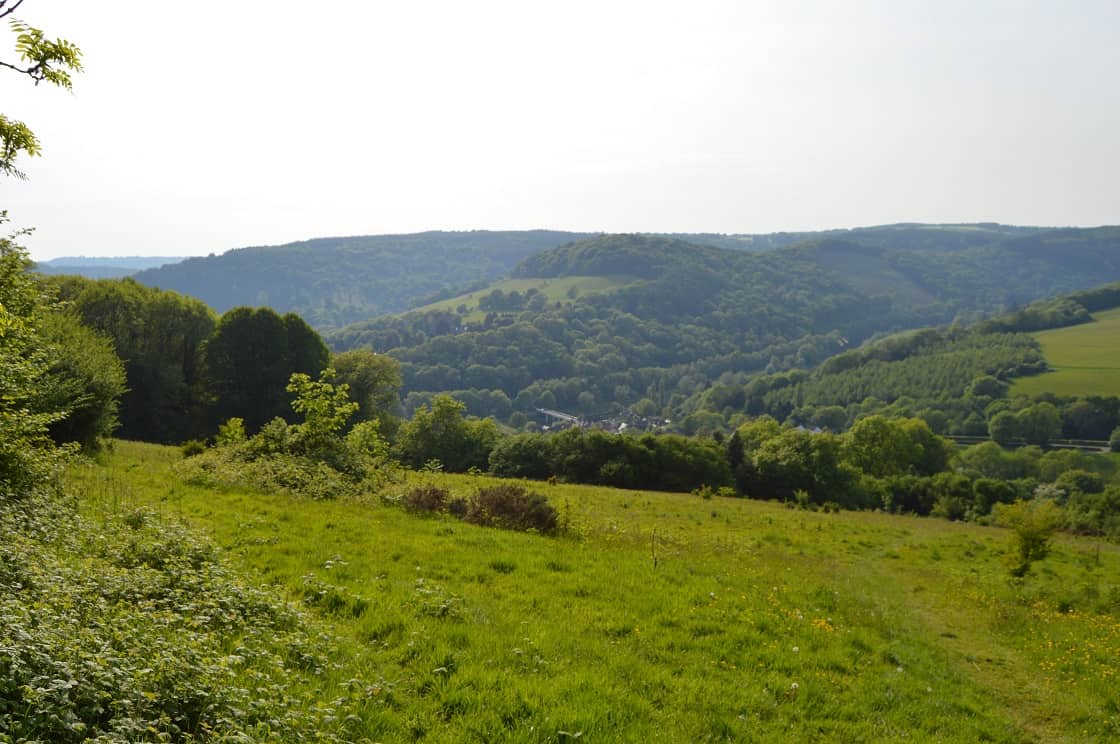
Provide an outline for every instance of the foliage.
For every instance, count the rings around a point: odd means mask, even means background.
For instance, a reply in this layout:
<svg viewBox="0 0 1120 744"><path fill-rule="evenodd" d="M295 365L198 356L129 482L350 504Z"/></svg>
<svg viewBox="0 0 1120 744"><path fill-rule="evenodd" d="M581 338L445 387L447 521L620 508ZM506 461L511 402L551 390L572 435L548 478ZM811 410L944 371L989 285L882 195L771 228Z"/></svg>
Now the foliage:
<svg viewBox="0 0 1120 744"><path fill-rule="evenodd" d="M401 384L400 363L394 358L365 349L355 349L332 355L331 366L336 370L339 383L348 385L351 398L359 405L355 418L360 421L377 420L386 434L392 434L399 424L396 419L399 402L399 391Z"/></svg>
<svg viewBox="0 0 1120 744"><path fill-rule="evenodd" d="M1064 524L1065 516L1060 507L1052 501L1044 499L1036 499L1027 501L1020 500L1010 504L997 504L992 511L997 524L1010 528L1014 532L1013 545L1013 557L1010 570L1013 576L1022 577L1030 571L1031 564L1046 557L1049 553L1051 537L1056 530Z"/></svg>
<svg viewBox="0 0 1120 744"><path fill-rule="evenodd" d="M214 408L217 419L242 418L248 431L254 432L273 418L290 416L286 392L290 376L295 373L316 374L329 365L329 352L317 334L299 317L291 313L281 316L269 308L237 307L223 314L205 347L206 378L210 389L216 397Z"/></svg>
<svg viewBox="0 0 1120 744"><path fill-rule="evenodd" d="M71 42L63 39L49 39L42 30L30 26L11 16L23 1L19 0L9 7L6 0L0 3L0 19L8 18L9 27L16 36L15 49L19 61L15 63L0 61L0 66L27 76L37 85L43 81L70 91L72 85L72 74L82 71L81 50ZM0 114L0 174L22 178L26 176L16 168L15 162L20 153L32 157L42 154L38 139L27 125L22 122Z"/></svg>
<svg viewBox="0 0 1120 744"><path fill-rule="evenodd" d="M297 689L310 686L333 661L332 644L269 592L251 587L219 561L212 546L181 527L165 523L151 509L107 510L94 519L82 518L50 496L21 503L0 502L0 733L4 741L92 741L294 740L353 741L345 717L356 707L352 701L339 701L329 710L302 697Z"/></svg>
<svg viewBox="0 0 1120 744"><path fill-rule="evenodd" d="M328 367L316 381L301 373L292 373L287 390L293 395L292 408L304 418L300 423L290 424L278 417L267 423L252 438L247 435L241 418L232 418L219 429L215 448L190 459L181 465L184 476L194 483L228 486L248 486L297 494L316 499L358 496L392 476L388 458L388 445L380 435L376 421L359 422L347 433L343 428L359 405L350 400L346 385L333 385L334 371Z"/></svg>
<svg viewBox="0 0 1120 744"><path fill-rule="evenodd" d="M109 338L124 364L128 389L120 400L120 437L170 443L210 433L203 365L203 346L215 329L214 313L199 301L170 292L145 287L132 280L92 280L71 276L54 276L44 280L74 312L85 326Z"/></svg>
<svg viewBox="0 0 1120 744"><path fill-rule="evenodd" d="M921 331L911 343L928 356L893 367L878 353L849 357L844 363L858 362L848 376L836 367L762 401L769 389L745 389L751 375L813 365L876 334L1002 310L1022 299L1093 284L1120 271L1113 257L1118 234L1104 227L1098 232L1047 237L1084 256L1065 266L1051 266L1051 256L1021 242L998 247L901 251L837 240L764 252L733 251L653 236L605 236L534 254L515 270L516 281L546 283L595 277L614 281L610 290L533 304L518 290L514 308L508 292L475 293L492 310L479 317L478 299L463 297L458 310L451 299L426 311L372 320L329 333L328 340L334 349L369 347L401 359L405 403L425 404L437 393L451 393L468 403L469 413L504 419L542 407L598 416L616 415L646 399L688 433L711 427L711 418L695 418L701 410L719 414L728 425L734 413L813 416L817 407L859 404L872 395L889 404L908 396L924 404L889 413L911 416L960 395L975 378L987 375L1002 378L1046 368L1035 341L1016 333ZM965 419L983 409L977 397L971 405L948 410L949 428L964 426ZM1010 275L1015 289L992 283L989 277ZM1045 277L1024 269L1046 265Z"/></svg>
<svg viewBox="0 0 1120 744"><path fill-rule="evenodd" d="M18 236L0 237L0 500L26 496L27 492L47 479L57 464L56 454L50 446L49 427L65 418L66 410L51 409L48 404L56 401L43 400L41 382L47 374L51 361L37 328L41 310L49 305L49 299L40 286L25 272L28 262L25 250L13 241ZM0 226L6 222L5 213L0 212Z"/></svg>
<svg viewBox="0 0 1120 744"><path fill-rule="evenodd" d="M124 366L114 351L111 341L86 327L73 314L57 312L43 315L38 325L48 360L46 374L40 381L35 408L42 411L68 411L66 417L51 424L48 430L55 443L77 442L86 453L95 453L117 428L119 400L126 391L126 375Z"/></svg>
<svg viewBox="0 0 1120 744"><path fill-rule="evenodd" d="M418 470L431 460L438 460L447 472L464 472L473 467L481 469L487 466L490 453L498 439L498 430L492 420L464 418L465 406L449 396L437 396L429 407L422 407L415 412L412 418L401 426L393 450L402 464Z"/></svg>

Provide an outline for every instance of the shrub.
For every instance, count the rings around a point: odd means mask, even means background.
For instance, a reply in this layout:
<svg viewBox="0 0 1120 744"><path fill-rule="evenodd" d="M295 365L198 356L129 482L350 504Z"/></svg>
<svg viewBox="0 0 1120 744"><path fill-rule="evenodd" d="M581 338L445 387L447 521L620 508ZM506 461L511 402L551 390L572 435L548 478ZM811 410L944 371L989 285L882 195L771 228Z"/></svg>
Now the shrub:
<svg viewBox="0 0 1120 744"><path fill-rule="evenodd" d="M203 440L195 439L193 440L189 440L181 444L180 449L181 454L185 458L196 456L201 454L206 451L206 444Z"/></svg>
<svg viewBox="0 0 1120 744"><path fill-rule="evenodd" d="M522 486L510 484L504 484L480 488L474 499L468 503L464 520L482 526L497 526L502 528L526 531L533 530L546 534L556 532L558 524L558 514L544 496L527 490Z"/></svg>
<svg viewBox="0 0 1120 744"><path fill-rule="evenodd" d="M1029 501L1017 501L1012 504L996 504L992 511L997 524L1013 530L1013 551L1010 571L1013 576L1022 577L1028 573L1033 562L1048 556L1052 534L1065 523L1065 514L1057 504L1050 500L1037 498Z"/></svg>
<svg viewBox="0 0 1120 744"><path fill-rule="evenodd" d="M447 506L449 493L446 489L433 485L423 485L414 487L405 494L403 502L406 509L415 512L436 512L441 511Z"/></svg>

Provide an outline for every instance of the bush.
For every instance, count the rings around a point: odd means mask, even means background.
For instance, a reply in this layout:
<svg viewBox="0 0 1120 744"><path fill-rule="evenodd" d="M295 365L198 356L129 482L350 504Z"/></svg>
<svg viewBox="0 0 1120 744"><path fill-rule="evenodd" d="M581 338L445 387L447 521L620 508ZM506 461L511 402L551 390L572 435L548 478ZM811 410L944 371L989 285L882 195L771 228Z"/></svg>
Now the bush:
<svg viewBox="0 0 1120 744"><path fill-rule="evenodd" d="M187 458L199 455L206 451L206 443L202 440L195 439L186 441L180 445L180 451L183 457Z"/></svg>
<svg viewBox="0 0 1120 744"><path fill-rule="evenodd" d="M446 489L432 485L421 485L411 489L404 495L403 502L406 509L415 512L438 512L443 510L448 504L449 493Z"/></svg>
<svg viewBox="0 0 1120 744"><path fill-rule="evenodd" d="M480 488L474 499L468 503L464 520L474 524L526 531L533 530L545 534L555 533L558 526L558 514L544 496L527 490L521 486L510 484L503 484Z"/></svg>

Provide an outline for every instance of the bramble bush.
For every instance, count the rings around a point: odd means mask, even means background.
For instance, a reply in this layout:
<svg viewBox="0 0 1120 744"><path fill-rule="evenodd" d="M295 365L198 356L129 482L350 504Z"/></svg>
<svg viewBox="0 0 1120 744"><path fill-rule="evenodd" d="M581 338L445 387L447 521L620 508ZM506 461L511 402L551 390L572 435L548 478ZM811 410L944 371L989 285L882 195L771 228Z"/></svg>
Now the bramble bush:
<svg viewBox="0 0 1120 744"><path fill-rule="evenodd" d="M297 695L331 663L332 642L314 632L299 615L265 592L247 586L220 563L210 545L184 529L162 522L154 513L142 510L110 515L95 522L83 518L56 496L38 493L22 501L0 501L0 741L272 741L353 741L360 732L350 730L356 699L343 699L321 706Z"/></svg>

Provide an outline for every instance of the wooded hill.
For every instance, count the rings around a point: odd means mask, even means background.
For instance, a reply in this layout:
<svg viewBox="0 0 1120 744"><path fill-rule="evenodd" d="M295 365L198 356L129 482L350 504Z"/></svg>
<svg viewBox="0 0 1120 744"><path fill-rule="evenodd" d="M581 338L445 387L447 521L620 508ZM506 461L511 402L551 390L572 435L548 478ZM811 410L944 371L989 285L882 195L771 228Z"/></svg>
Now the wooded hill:
<svg viewBox="0 0 1120 744"><path fill-rule="evenodd" d="M848 232L845 240L831 237L764 251L728 250L672 238L649 236L603 236L537 253L513 268L512 277L535 286L515 292L482 289L414 312L358 323L328 334L327 341L336 351L367 346L401 360L407 410L428 400L434 392L448 391L467 403L472 413L504 419L540 406L595 416L623 407L642 415L680 416L687 398L717 383L742 385L759 373L811 367L874 336L923 326L974 321L1046 297L1120 278L1120 228L1034 232L1012 228L895 226ZM608 278L599 291L570 290L559 299L549 283Z"/></svg>
<svg viewBox="0 0 1120 744"><path fill-rule="evenodd" d="M388 313L402 312L418 303L433 301L450 288L457 294L472 283L485 283L506 275L522 259L537 252L590 235L578 233L538 230L495 232L486 231L446 232L313 239L279 246L258 246L231 250L221 255L191 258L174 265L142 272L134 277L141 283L196 297L220 313L237 306L268 306L280 313L295 312L317 329L336 327Z"/></svg>
<svg viewBox="0 0 1120 744"><path fill-rule="evenodd" d="M139 282L199 298L220 313L239 305L267 305L281 313L296 312L320 331L402 311L485 286L489 282L504 278L521 260L545 250L593 236L588 233L536 230L516 231L427 232L414 234L324 238L281 245L242 248L139 273ZM894 250L953 250L991 245L1010 238L1039 234L1042 229L993 225L921 225L903 224L859 229L756 235L683 234L666 237L727 249L754 251L777 249L811 240L841 239Z"/></svg>

